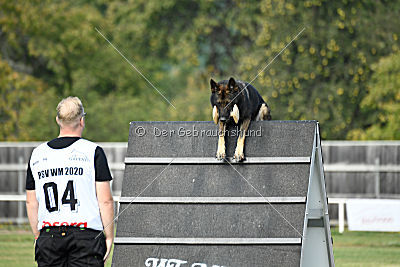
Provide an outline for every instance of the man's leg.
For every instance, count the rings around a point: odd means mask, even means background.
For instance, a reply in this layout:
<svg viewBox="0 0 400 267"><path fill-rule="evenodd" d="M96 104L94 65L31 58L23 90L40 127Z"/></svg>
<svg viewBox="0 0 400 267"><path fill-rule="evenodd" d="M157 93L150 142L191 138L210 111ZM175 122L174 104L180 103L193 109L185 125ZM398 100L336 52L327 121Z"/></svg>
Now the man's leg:
<svg viewBox="0 0 400 267"><path fill-rule="evenodd" d="M99 231L92 230L88 229L82 229L84 230L75 231L71 234L72 238L69 248L69 252L68 263L70 267L90 266L97 267L103 267L104 265L103 258L106 252L106 247L105 238L104 234Z"/></svg>
<svg viewBox="0 0 400 267"><path fill-rule="evenodd" d="M36 241L35 248L35 259L38 263L38 267L57 266L67 267L67 255L65 250L68 241L65 237L59 236L55 233L54 234L50 229L41 229L41 233Z"/></svg>

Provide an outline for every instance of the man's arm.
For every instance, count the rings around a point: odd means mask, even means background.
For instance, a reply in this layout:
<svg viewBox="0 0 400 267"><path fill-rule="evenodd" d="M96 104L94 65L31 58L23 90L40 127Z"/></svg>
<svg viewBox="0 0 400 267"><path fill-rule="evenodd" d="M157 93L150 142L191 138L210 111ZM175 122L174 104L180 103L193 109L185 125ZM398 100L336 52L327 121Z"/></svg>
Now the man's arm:
<svg viewBox="0 0 400 267"><path fill-rule="evenodd" d="M100 212L102 222L106 239L107 250L103 261L107 260L109 253L110 253L114 237L114 222L113 224L114 216L114 203L111 192L110 185L109 181L105 181L101 182L96 182L96 191Z"/></svg>
<svg viewBox="0 0 400 267"><path fill-rule="evenodd" d="M39 232L37 227L38 225L38 208L39 204L36 198L36 194L35 190L26 190L26 201L27 213L31 228L33 233L36 239L39 236Z"/></svg>

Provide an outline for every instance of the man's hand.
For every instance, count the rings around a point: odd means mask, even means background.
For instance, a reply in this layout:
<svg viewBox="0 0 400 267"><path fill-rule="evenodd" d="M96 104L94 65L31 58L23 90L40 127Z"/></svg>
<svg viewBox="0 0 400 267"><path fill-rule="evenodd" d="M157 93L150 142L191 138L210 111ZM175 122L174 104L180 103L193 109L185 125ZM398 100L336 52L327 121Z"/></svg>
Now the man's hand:
<svg viewBox="0 0 400 267"><path fill-rule="evenodd" d="M112 246L113 242L113 239L111 238L107 238L106 241L106 249L107 247L106 253L103 259L104 262L106 262L108 258L111 251Z"/></svg>
<svg viewBox="0 0 400 267"><path fill-rule="evenodd" d="M37 232L34 232L34 236L35 240L37 240L39 236L40 232L39 231L35 231Z"/></svg>

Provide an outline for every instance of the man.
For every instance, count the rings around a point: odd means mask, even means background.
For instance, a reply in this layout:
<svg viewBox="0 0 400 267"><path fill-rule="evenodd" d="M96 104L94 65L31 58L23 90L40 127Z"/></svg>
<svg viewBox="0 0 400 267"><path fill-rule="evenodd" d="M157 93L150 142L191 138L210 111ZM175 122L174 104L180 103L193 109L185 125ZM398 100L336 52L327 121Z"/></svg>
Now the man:
<svg viewBox="0 0 400 267"><path fill-rule="evenodd" d="M26 202L29 221L36 240L35 251L35 259L39 266L103 266L110 252L113 241L114 227L113 223L114 209L110 186L111 176L104 151L94 143L81 138L85 123L85 113L81 101L76 97L69 97L64 99L58 104L56 121L60 128L60 134L57 138L38 146L32 153L28 167L26 182Z"/></svg>

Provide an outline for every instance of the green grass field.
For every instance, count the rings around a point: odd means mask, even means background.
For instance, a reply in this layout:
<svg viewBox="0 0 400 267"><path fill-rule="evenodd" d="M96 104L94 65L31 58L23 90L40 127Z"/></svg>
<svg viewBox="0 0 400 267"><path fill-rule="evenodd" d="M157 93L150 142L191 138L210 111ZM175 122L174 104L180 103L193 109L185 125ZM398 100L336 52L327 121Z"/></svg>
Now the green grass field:
<svg viewBox="0 0 400 267"><path fill-rule="evenodd" d="M358 266L362 267L393 266L400 266L400 233L359 232L349 232L347 231L343 234L339 234L336 229L332 229L332 234L334 241L334 253L336 266ZM33 238L27 226L18 227L7 225L0 225L0 266L17 266L26 267L36 266L34 261ZM109 260L106 266L111 266L111 260Z"/></svg>
<svg viewBox="0 0 400 267"><path fill-rule="evenodd" d="M15 267L28 267L37 266L34 260L34 239L32 234L28 225L24 226L0 225L0 267L12 266ZM111 261L112 253L106 265L107 267L111 267Z"/></svg>
<svg viewBox="0 0 400 267"><path fill-rule="evenodd" d="M338 233L337 229L332 229L335 264L337 266L358 266L362 267L393 266L400 266L400 233L363 232L350 232L346 231L342 234Z"/></svg>

